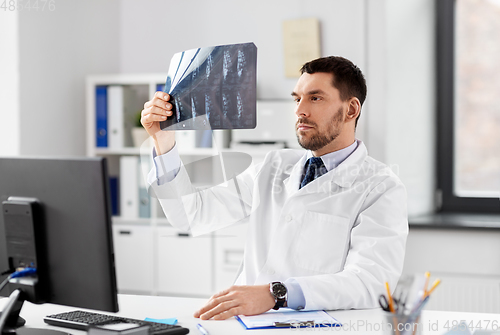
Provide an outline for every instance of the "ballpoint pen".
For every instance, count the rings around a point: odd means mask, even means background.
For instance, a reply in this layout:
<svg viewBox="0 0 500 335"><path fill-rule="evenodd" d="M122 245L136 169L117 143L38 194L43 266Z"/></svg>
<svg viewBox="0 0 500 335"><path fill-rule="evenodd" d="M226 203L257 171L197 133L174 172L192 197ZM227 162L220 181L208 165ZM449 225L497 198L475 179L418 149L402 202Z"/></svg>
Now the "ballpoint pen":
<svg viewBox="0 0 500 335"><path fill-rule="evenodd" d="M197 324L197 327L201 334L205 335L209 335L208 331L200 324Z"/></svg>

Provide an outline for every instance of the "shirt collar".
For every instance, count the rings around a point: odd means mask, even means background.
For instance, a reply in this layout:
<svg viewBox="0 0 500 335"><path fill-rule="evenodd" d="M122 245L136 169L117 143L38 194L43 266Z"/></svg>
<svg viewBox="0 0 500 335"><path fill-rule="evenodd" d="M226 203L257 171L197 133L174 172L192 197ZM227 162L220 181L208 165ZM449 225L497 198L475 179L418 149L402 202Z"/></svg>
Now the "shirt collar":
<svg viewBox="0 0 500 335"><path fill-rule="evenodd" d="M327 170L330 171L335 168L339 165L348 157L355 151L358 146L358 141L355 140L351 145L345 148L320 156L319 156L323 161ZM308 149L306 159L313 157L312 152Z"/></svg>

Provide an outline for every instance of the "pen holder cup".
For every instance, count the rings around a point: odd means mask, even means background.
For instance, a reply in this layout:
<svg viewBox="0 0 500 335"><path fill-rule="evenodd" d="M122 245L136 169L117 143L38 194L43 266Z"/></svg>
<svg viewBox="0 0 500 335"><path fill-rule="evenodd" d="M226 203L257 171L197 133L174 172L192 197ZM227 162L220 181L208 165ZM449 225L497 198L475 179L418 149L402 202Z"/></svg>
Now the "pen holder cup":
<svg viewBox="0 0 500 335"><path fill-rule="evenodd" d="M386 322L385 329L386 329L385 334L390 335L421 335L423 332L423 326L420 315L411 315L413 316L406 315L402 315L388 312L384 312L384 321Z"/></svg>

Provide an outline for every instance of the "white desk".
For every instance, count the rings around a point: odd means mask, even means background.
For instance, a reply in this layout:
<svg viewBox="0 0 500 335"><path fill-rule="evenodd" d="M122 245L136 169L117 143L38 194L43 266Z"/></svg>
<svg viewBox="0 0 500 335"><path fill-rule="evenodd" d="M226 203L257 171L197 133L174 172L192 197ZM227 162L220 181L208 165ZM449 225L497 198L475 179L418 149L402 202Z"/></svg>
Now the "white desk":
<svg viewBox="0 0 500 335"><path fill-rule="evenodd" d="M156 318L178 317L179 325L190 329L190 334L199 335L196 324L200 323L209 331L210 335L257 335L278 334L283 335L295 333L326 333L363 335L368 334L388 334L381 329L385 322L382 310L360 310L334 311L328 312L343 324L343 328L287 329L246 330L237 320L233 319L222 321L202 321L193 317L193 312L205 304L205 299L182 298L147 296L119 295L119 303L120 311L117 315L138 319L143 319L147 317ZM444 334L447 330L447 324L450 328L454 323L461 320L472 322L476 325L481 321L483 328L488 321L491 328L500 329L500 314L467 313L430 311L424 311L422 316L423 322L423 334ZM27 321L26 326L40 328L50 328L77 334L84 334L86 332L48 326L43 321L43 316L77 309L72 307L48 304L36 305L25 302L21 314ZM0 300L0 308L5 304L6 298Z"/></svg>

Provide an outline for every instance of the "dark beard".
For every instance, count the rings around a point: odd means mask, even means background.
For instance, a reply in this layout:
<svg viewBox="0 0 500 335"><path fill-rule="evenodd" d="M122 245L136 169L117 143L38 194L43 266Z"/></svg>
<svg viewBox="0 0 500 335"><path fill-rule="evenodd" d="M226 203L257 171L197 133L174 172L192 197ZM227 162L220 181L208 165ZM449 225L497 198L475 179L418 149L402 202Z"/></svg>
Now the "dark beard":
<svg viewBox="0 0 500 335"><path fill-rule="evenodd" d="M341 107L335 115L331 118L331 122L332 126L326 134L320 133L313 136L307 141L301 141L299 136L297 133L297 138L299 145L303 148L307 150L316 151L322 148L330 143L338 137L340 133L339 124L343 118L343 111ZM307 124L317 127L315 123L310 122L303 118L299 118L296 124L300 123Z"/></svg>

